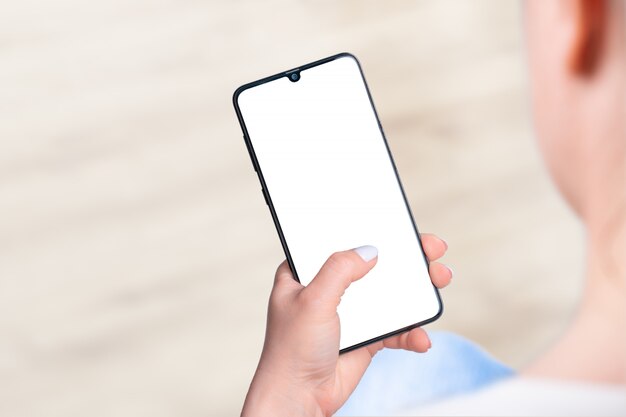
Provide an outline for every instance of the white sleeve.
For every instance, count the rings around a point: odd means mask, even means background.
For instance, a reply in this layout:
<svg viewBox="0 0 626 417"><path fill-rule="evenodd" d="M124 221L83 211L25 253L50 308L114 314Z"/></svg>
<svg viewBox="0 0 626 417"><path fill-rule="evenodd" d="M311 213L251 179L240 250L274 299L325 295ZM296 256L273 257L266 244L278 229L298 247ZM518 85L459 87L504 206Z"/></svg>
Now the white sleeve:
<svg viewBox="0 0 626 417"><path fill-rule="evenodd" d="M506 416L558 416L626 416L626 385L605 385L577 382L517 377L498 382L479 390L420 407L403 413L400 415L420 416L424 415L431 416L489 416L493 415Z"/></svg>

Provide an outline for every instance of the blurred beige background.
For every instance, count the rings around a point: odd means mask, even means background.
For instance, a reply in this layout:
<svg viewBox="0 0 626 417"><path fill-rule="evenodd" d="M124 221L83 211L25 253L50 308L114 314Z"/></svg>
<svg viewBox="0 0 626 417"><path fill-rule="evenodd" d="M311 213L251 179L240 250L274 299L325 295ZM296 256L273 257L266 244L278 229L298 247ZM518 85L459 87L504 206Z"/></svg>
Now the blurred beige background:
<svg viewBox="0 0 626 417"><path fill-rule="evenodd" d="M222 416L238 414L262 345L266 303L275 268L284 256L245 149L231 103L232 91L240 84L341 51L351 51L360 58L420 229L441 234L451 246L446 260L456 271L453 285L443 293L446 314L432 328L452 330L473 339L505 362L520 367L551 341L569 318L581 288L581 229L550 183L532 138L522 34L522 11L517 0L448 0L408 2L110 0L106 2L23 0L0 6L0 416Z"/></svg>

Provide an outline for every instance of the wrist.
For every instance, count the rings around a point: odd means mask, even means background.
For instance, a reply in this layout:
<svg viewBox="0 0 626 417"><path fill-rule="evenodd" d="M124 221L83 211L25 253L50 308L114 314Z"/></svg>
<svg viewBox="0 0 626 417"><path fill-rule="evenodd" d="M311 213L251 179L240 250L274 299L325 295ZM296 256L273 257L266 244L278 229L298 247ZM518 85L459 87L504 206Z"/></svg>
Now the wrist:
<svg viewBox="0 0 626 417"><path fill-rule="evenodd" d="M266 377L256 374L252 382L243 406L241 417L278 417L282 416L305 417L324 417L324 414L311 392L288 382L281 382L270 376Z"/></svg>

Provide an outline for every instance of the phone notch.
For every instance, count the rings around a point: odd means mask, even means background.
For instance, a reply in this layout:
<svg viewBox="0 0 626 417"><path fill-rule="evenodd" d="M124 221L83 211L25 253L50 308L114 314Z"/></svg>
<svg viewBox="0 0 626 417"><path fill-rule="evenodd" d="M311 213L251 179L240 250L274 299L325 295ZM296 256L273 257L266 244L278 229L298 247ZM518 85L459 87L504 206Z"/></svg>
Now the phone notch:
<svg viewBox="0 0 626 417"><path fill-rule="evenodd" d="M286 75L290 81L294 82L298 82L301 78L300 70L298 69L290 71L289 70L286 74Z"/></svg>

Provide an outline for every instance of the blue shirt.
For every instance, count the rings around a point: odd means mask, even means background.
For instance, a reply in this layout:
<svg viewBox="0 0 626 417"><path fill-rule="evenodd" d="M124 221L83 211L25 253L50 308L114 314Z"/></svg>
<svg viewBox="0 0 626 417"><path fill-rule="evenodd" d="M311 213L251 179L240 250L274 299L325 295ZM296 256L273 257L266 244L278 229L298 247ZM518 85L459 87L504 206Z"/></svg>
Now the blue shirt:
<svg viewBox="0 0 626 417"><path fill-rule="evenodd" d="M501 379L514 375L514 371L509 367L499 362L477 345L457 335L446 332L428 332L433 345L427 353L417 353L403 350L387 349L378 352L359 384L349 399L335 415L340 416L365 415L369 416L392 415L402 410L413 408L457 394L468 392L477 389Z"/></svg>

